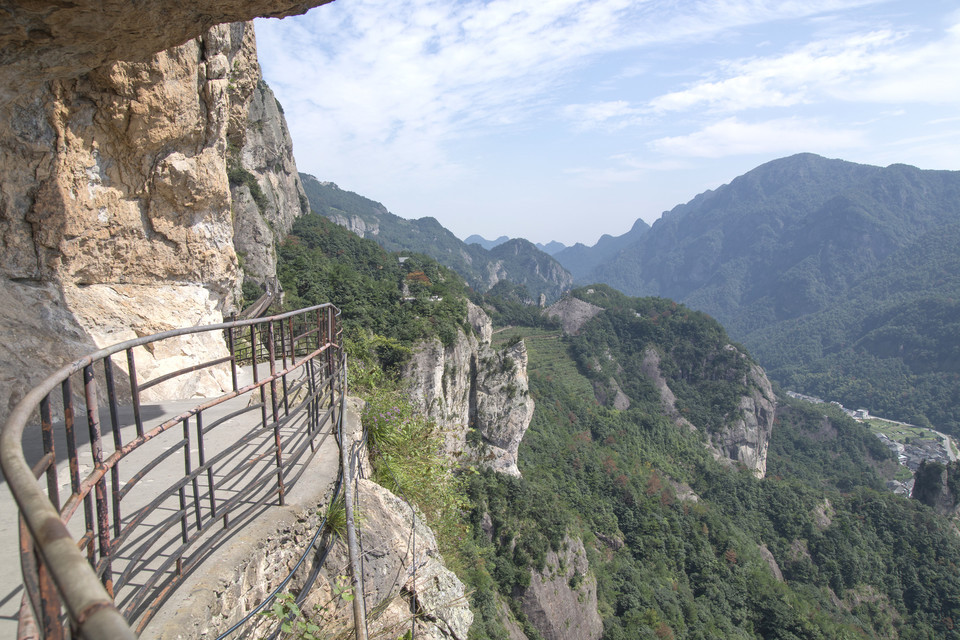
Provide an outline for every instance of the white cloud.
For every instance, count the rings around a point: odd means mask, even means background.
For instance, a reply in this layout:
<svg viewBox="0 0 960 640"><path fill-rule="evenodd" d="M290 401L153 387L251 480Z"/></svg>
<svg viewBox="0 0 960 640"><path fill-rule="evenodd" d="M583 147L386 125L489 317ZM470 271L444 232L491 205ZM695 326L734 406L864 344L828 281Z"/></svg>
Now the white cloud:
<svg viewBox="0 0 960 640"><path fill-rule="evenodd" d="M676 158L662 159L652 161L639 158L632 154L615 154L607 159L607 165L600 167L579 167L568 169L564 172L576 178L581 186L593 188L603 188L617 184L634 183L644 178L649 178L652 174L690 168L690 163Z"/></svg>
<svg viewBox="0 0 960 640"><path fill-rule="evenodd" d="M734 113L754 108L787 107L836 99L852 102L872 102L898 104L914 102L960 104L960 25L946 30L941 38L929 42L929 34L911 34L905 31L879 30L809 43L783 55L724 62L713 72L714 76L680 90L661 95L650 102L650 107L657 112L685 111L704 108L718 112Z"/></svg>
<svg viewBox="0 0 960 640"><path fill-rule="evenodd" d="M614 101L567 105L562 110L563 117L573 123L575 128L582 131L587 131L601 128L609 130L613 130L642 123L643 119L641 110L632 106L629 102L622 100Z"/></svg>
<svg viewBox="0 0 960 640"><path fill-rule="evenodd" d="M452 2L445 0L415 0L390 4L380 0L339 0L294 19L257 22L261 59L267 77L286 108L302 165L319 171L357 161L359 172L376 169L381 177L420 174L438 179L450 177L462 169L448 159L446 150L454 140L499 128L535 124L556 107L552 91L562 86L572 73L604 54L664 43L690 41L744 25L805 16L865 4L868 0L808 0L795 2L707 0L679 4L666 0L505 0ZM569 107L568 116L580 108L584 127L619 127L639 122L638 113L626 105L620 112L604 114L601 103Z"/></svg>
<svg viewBox="0 0 960 640"><path fill-rule="evenodd" d="M823 153L860 147L865 143L864 135L856 130L827 128L814 121L797 118L783 118L754 123L746 123L734 118L728 118L688 135L660 138L649 144L653 150L667 155L687 157L716 158L733 155L758 154L785 154L806 151Z"/></svg>

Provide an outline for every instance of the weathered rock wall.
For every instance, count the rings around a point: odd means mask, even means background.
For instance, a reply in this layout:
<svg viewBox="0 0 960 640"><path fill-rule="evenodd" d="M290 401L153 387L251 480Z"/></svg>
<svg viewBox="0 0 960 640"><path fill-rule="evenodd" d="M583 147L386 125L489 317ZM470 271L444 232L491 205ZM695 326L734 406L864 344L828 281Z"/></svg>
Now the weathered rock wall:
<svg viewBox="0 0 960 640"><path fill-rule="evenodd" d="M549 551L543 572L532 571L530 586L515 594L530 622L546 640L598 640L603 632L603 624L597 609L597 580L590 572L582 540L565 537L560 552Z"/></svg>
<svg viewBox="0 0 960 640"><path fill-rule="evenodd" d="M411 394L416 405L444 429L448 454L456 458L465 457L498 471L519 477L516 452L533 415L534 401L529 397L526 347L522 341L496 352L490 345L491 325L489 317L477 306L470 304L468 314L475 331L471 336L460 331L452 345L446 347L437 339L420 344L403 374L411 382Z"/></svg>
<svg viewBox="0 0 960 640"><path fill-rule="evenodd" d="M143 61L156 52L174 47L198 36L217 24L250 20L256 17L280 17L299 14L332 0L211 0L200 3L183 0L154 0L150 2L130 2L126 0L74 0L70 2L51 0L30 0L29 2L5 3L0 7L0 105L32 92L50 80L76 77L91 70L119 60Z"/></svg>
<svg viewBox="0 0 960 640"><path fill-rule="evenodd" d="M0 294L8 303L0 312L6 338L0 345L0 419L30 385L65 363L97 347L172 328L217 322L234 309L241 276L236 250L259 253L251 268L261 280L275 274L273 240L286 231L305 207L289 140L278 106L259 76L252 22L216 25L200 36L138 62L112 62L66 79L48 80L0 107L0 190ZM247 185L231 190L227 168L231 151L266 196L267 206L251 215L241 206ZM169 365L226 354L221 340L183 339ZM222 374L196 376L194 389L177 389L189 395L217 392L227 380ZM137 360L160 373L159 354L142 351Z"/></svg>
<svg viewBox="0 0 960 640"><path fill-rule="evenodd" d="M770 382L762 368L752 363L743 382L750 392L741 397L736 412L722 429L707 431L707 446L717 460L739 463L752 470L757 477L762 478L766 473L767 456L776 410L776 398ZM676 398L660 370L660 356L652 347L645 351L641 369L659 391L661 408L680 427L692 429L698 428L681 415L675 406ZM736 349L731 344L727 349Z"/></svg>
<svg viewBox="0 0 960 640"><path fill-rule="evenodd" d="M297 217L310 211L292 152L293 145L280 105L269 86L263 81L257 61L253 28L244 29L242 47L235 57L229 75L231 113L227 134L227 164L231 187L234 246L241 263L244 278L263 284L276 277L276 245L288 233Z"/></svg>

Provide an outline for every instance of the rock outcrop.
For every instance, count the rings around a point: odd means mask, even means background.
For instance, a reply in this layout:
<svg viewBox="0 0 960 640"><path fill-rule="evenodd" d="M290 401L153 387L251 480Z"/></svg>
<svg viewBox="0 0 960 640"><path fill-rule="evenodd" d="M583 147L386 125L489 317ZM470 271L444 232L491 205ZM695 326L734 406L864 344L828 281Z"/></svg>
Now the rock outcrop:
<svg viewBox="0 0 960 640"><path fill-rule="evenodd" d="M282 17L301 13L332 0L215 0L199 3L182 0L156 0L149 2L129 2L125 0L79 0L60 2L39 0L30 2L6 3L0 8L0 104L14 100L35 90L50 80L73 78L115 61L142 61L159 51L174 47L200 35L217 24L250 20L256 17Z"/></svg>
<svg viewBox="0 0 960 640"><path fill-rule="evenodd" d="M563 298L544 310L545 315L560 319L563 332L570 335L577 335L581 327L591 319L603 311L603 308L571 296Z"/></svg>
<svg viewBox="0 0 960 640"><path fill-rule="evenodd" d="M960 462L953 461L945 465L939 462L925 460L920 463L914 475L914 484L911 494L911 498L920 501L946 517L956 517L960 511L960 496L957 492L958 482L960 475Z"/></svg>
<svg viewBox="0 0 960 640"><path fill-rule="evenodd" d="M546 565L542 572L532 571L530 586L514 595L520 599L522 608L531 623L546 640L598 640L603 634L603 624L597 609L597 589L596 578L590 573L585 550L581 540L564 537L561 552L548 551Z"/></svg>
<svg viewBox="0 0 960 640"><path fill-rule="evenodd" d="M227 166L231 189L234 238L234 247L241 260L244 278L263 284L276 278L276 245L290 230L296 217L309 212L309 206L292 153L293 144L279 104L270 88L263 80L255 57L256 53L253 29L247 29L244 35L244 43L238 55L249 58L237 66L236 61L230 73L230 94L231 114L228 132Z"/></svg>
<svg viewBox="0 0 960 640"><path fill-rule="evenodd" d="M740 398L736 414L730 417L723 429L707 431L707 445L716 459L743 464L760 478L765 476L769 442L776 411L776 399L770 382L762 368L751 362L749 371L742 383L749 388L749 394ZM678 426L689 429L698 428L681 415L676 407L676 398L660 370L660 356L652 346L644 352L642 371L651 381L660 394L660 405L664 413L672 418ZM727 349L736 349L731 344Z"/></svg>
<svg viewBox="0 0 960 640"><path fill-rule="evenodd" d="M98 23L96 32L109 36L101 48L70 63L72 49L55 35L54 53L38 55L38 60L62 60L42 73L59 78L34 85L0 107L0 293L7 302L0 314L7 338L1 343L0 420L28 387L67 362L107 344L168 329L217 322L234 309L241 278L237 250L257 255L251 262L255 280L273 276L273 242L305 208L282 114L260 78L252 23L220 24L177 46L154 54L152 39L113 46L138 28L135 22L113 34ZM33 33L45 19L52 25L48 34L91 19L69 13L87 3L71 3L71 9L38 8L35 16L15 11L0 29L8 59L17 27ZM222 342L185 339L173 349L180 362L219 358L226 353ZM247 14L300 11L315 3L269 3L232 2L235 11L245 4ZM177 389L188 396L218 392L227 378L216 373L196 376L194 388ZM138 353L138 363L159 374L176 364L161 365L159 354ZM267 204L254 213L246 204L253 188ZM24 57L8 60L15 69L41 63ZM106 2L97 11L112 17L121 3ZM237 171L227 172L230 156L250 180L236 179ZM86 66L121 55L139 59ZM179 14L162 19L175 32ZM163 1L150 7L181 5ZM219 13L205 6L210 17Z"/></svg>
<svg viewBox="0 0 960 640"><path fill-rule="evenodd" d="M498 471L519 477L517 450L533 416L534 403L529 395L527 373L527 351L522 340L497 352L490 345L491 325L489 317L477 306L470 304L468 314L475 333L468 335L459 330L456 340L447 347L436 339L420 344L404 371L404 377L411 381L411 395L416 405L444 429L447 454L479 462Z"/></svg>
<svg viewBox="0 0 960 640"><path fill-rule="evenodd" d="M408 630L416 616L416 637L434 640L466 640L473 618L464 586L443 563L433 532L423 523L422 516L388 490L368 480L360 480L357 486L357 508L362 517L363 577L365 602L371 637L399 637ZM346 556L341 547L328 562L328 581L336 581L336 566L346 567Z"/></svg>

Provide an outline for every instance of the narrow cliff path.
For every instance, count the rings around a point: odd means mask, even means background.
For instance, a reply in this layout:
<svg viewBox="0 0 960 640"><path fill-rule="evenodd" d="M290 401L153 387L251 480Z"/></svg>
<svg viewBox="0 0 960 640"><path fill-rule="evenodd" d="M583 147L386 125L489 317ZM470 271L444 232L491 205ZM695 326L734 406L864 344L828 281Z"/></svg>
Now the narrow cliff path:
<svg viewBox="0 0 960 640"><path fill-rule="evenodd" d="M203 616L209 619L210 603L201 596L226 580L233 580L235 571L254 546L306 508L318 511L335 481L339 467L339 449L332 434L322 439L316 454L304 469L299 481L286 495L286 505L280 508L276 496L239 521L229 523L233 532L217 543L203 561L179 587L141 637L163 637L167 621L172 619L182 626L187 619L199 625ZM162 452L176 449L141 479L123 501L123 518L142 517L145 523L123 547L129 551L116 557L113 565L114 577L128 569L134 572L130 588L120 590L115 597L120 609L130 603L131 589L153 578L158 568L164 565L180 542L180 526L174 526L158 541L151 541L151 526L176 517L180 508L175 495L143 514L137 513L161 492L184 478L183 431L175 426L151 441L151 446L131 452L120 464L120 480L123 487ZM209 432L204 444L208 457L252 433L246 445L231 456L232 461L217 468L217 499L221 504L232 498L252 505L262 498L265 490L247 496L239 493L252 479L273 473L273 429L262 429L260 411L249 411ZM0 574L0 637L15 637L23 589L21 582L17 507L8 489L0 489L0 561L8 569ZM198 398L141 405L145 431L198 405ZM203 412L205 424L210 424L246 406L250 399L245 395ZM39 429L31 429L24 436L24 449L29 462L42 454ZM126 443L136 436L132 408L126 407L120 411L120 431ZM80 476L85 476L92 466L89 442L79 442ZM70 491L70 472L65 459L57 465L62 500ZM67 525L75 539L83 534L82 508ZM282 435L285 440L299 427L296 420L285 425ZM103 426L111 424L105 408L101 417ZM65 444L57 443L58 452L66 451ZM197 448L191 448L191 455L197 456ZM104 439L112 437L107 429ZM198 609L194 604L205 603Z"/></svg>

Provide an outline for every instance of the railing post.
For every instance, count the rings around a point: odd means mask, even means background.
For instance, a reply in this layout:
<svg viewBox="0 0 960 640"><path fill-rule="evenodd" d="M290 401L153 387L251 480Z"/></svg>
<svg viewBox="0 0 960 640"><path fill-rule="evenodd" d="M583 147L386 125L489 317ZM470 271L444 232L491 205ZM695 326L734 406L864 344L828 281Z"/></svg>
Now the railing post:
<svg viewBox="0 0 960 640"><path fill-rule="evenodd" d="M127 349L128 373L131 391L133 409L136 426L136 432L138 437L143 437L143 426L141 414L140 399L140 393L134 357L133 348Z"/></svg>
<svg viewBox="0 0 960 640"><path fill-rule="evenodd" d="M270 385L271 404L273 420L274 439L276 455L277 477L277 486L279 497L279 503L282 507L285 503L285 490L283 476L283 462L282 445L279 421L279 411L277 399L276 367L275 350L275 338L273 322L268 321L268 349L270 376L271 376Z"/></svg>
<svg viewBox="0 0 960 640"><path fill-rule="evenodd" d="M112 433L115 451L122 449L122 437L119 424L117 396L115 386L112 358L108 355L104 360L104 371L110 412ZM114 537L119 539L121 526L121 491L119 461L111 467L111 482L113 509Z"/></svg>
<svg viewBox="0 0 960 640"><path fill-rule="evenodd" d="M110 529L108 509L106 481L105 477L101 477L95 484L95 491L97 526L100 557L105 563L102 581L109 596L114 597L110 535ZM99 469L103 468L103 456L99 415L99 404L93 365L91 364L83 368L83 374L88 425L92 460L95 468Z"/></svg>
<svg viewBox="0 0 960 640"><path fill-rule="evenodd" d="M256 324L250 324L252 369L253 379L255 384L259 382L258 363L257 355ZM261 386L259 390L261 403L261 424L265 429L268 425L267 421L265 389Z"/></svg>
<svg viewBox="0 0 960 640"><path fill-rule="evenodd" d="M283 320L278 322L280 335L280 341L282 364L282 369L286 371L287 365L287 358L286 343ZM286 374L283 374L282 379L283 402L284 412L284 416L288 416L289 414L288 387ZM289 337L292 339L292 332Z"/></svg>
<svg viewBox="0 0 960 640"><path fill-rule="evenodd" d="M52 420L48 394L43 399L40 406L41 426L44 454L50 454L49 466L46 471L47 481L48 497L55 509L59 512L60 508L59 487L57 476L55 445Z"/></svg>
<svg viewBox="0 0 960 640"><path fill-rule="evenodd" d="M234 326L228 327L227 334L228 347L231 357L231 371L233 390L236 391L240 388L238 386L237 363L237 356L234 339Z"/></svg>

